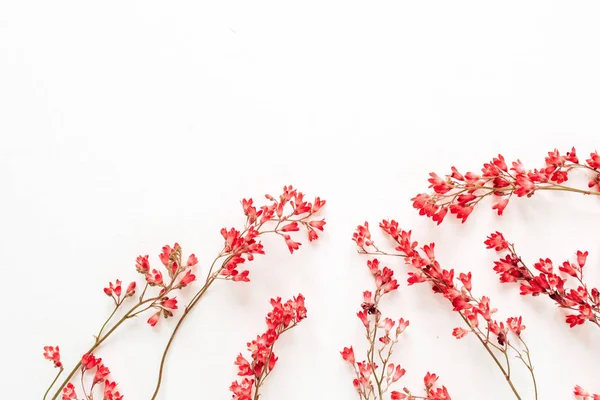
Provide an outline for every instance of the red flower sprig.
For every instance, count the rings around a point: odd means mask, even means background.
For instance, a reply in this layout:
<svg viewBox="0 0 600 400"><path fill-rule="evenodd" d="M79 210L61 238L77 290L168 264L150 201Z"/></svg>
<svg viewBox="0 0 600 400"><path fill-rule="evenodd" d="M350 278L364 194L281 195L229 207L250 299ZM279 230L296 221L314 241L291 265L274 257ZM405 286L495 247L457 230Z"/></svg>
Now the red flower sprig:
<svg viewBox="0 0 600 400"><path fill-rule="evenodd" d="M581 386L577 385L574 389L574 394L577 399L584 400L600 400L600 395L598 394L591 394L582 388Z"/></svg>
<svg viewBox="0 0 600 400"><path fill-rule="evenodd" d="M301 294L282 304L280 297L270 300L272 311L266 316L267 331L246 345L250 354L251 362L240 353L234 363L238 368L238 376L243 377L241 382L237 380L232 383L230 387L234 400L257 400L260 396L259 392L265 381L274 368L278 359L274 352L275 343L283 333L293 328L306 317L305 299Z"/></svg>
<svg viewBox="0 0 600 400"><path fill-rule="evenodd" d="M421 249L417 249L418 243L411 238L411 232L400 229L396 221L383 220L379 225L383 232L394 241L394 252L387 252L380 249L374 242L367 222L363 225L358 226L353 238L357 245L359 253L374 255L388 255L404 257L406 264L415 268L417 272L409 272L408 284L429 282L434 292L443 295L465 322L467 329L461 328L454 328L453 335L458 339L472 333L485 348L502 372L506 380L517 399L522 399L511 379L509 353L515 353L517 358L524 364L531 374L536 400L537 398L537 387L529 350L521 334L525 327L522 323L522 318L507 318L506 323L492 318L498 310L491 307L489 298L485 296L477 298L472 293L471 273L460 273L456 280L454 269L442 269L435 257L434 250L435 244L424 245Z"/></svg>
<svg viewBox="0 0 600 400"><path fill-rule="evenodd" d="M292 254L303 245L291 236L302 229L306 231L309 242L319 239L317 231L323 231L326 223L324 219L313 218L327 202L316 197L313 202L306 201L304 194L291 186L284 186L283 193L276 198L270 195L265 196L270 203L257 207L252 199L242 199L242 206L246 219L243 229L223 228L221 234L225 240L224 247L213 261L208 272L203 286L196 292L176 326L167 344L162 357L156 386L152 399L156 399L160 389L166 358L173 340L183 322L191 310L195 307L211 285L217 280L228 280L236 282L249 282L249 270L242 268L245 263L254 260L255 254L264 254L263 245L257 240L261 235L271 233L281 237Z"/></svg>
<svg viewBox="0 0 600 400"><path fill-rule="evenodd" d="M574 147L570 152L561 155L558 150L551 151L545 159L545 165L538 169L525 169L520 160L512 162L512 168L508 166L503 156L499 155L483 165L481 174L470 172L462 174L454 166L451 173L442 178L434 172L430 173L429 183L434 193L420 193L412 199L414 208L418 209L420 214L431 218L440 225L449 211L464 223L478 203L484 198L492 195L499 200L491 207L497 211L498 215L502 215L512 196L521 197L525 196L530 197L537 191L544 190L555 190L594 195L600 195L600 155L596 152L590 154L590 158L580 163ZM591 172L588 190L564 185L569 179L569 172L576 169L583 169Z"/></svg>
<svg viewBox="0 0 600 400"><path fill-rule="evenodd" d="M384 400L384 394L390 390L392 385L404 376L406 370L399 365L390 362L394 348L405 329L409 326L409 322L401 318L395 330L396 321L389 318L383 318L379 306L381 299L387 294L396 290L399 286L392 270L387 267L381 268L378 258L366 262L375 281L376 288L374 292L364 291L361 310L356 314L364 326L368 343L368 348L365 360L357 362L353 347L345 347L341 352L342 358L353 366L355 377L352 382L361 400ZM402 391L391 391L390 396L392 400L408 399L445 400L451 400L450 396L445 386L434 387L438 377L434 374L427 373L424 379L425 396L414 396L406 386Z"/></svg>
<svg viewBox="0 0 600 400"><path fill-rule="evenodd" d="M177 309L177 299L171 294L182 289L195 279L195 275L191 273L191 269L197 264L197 258L192 253L184 263L182 256L182 249L176 242L173 247L167 245L163 247L159 257L166 271L168 278L163 278L163 273L156 269L150 269L149 256L139 256L136 261L136 271L143 275L146 282L144 289L136 301L125 311L123 316L108 329L107 328L119 310L121 310L127 299L134 297L136 290L136 281L131 282L124 291L121 281L117 279L114 283L110 282L108 286L104 288L104 293L112 299L114 304L113 310L100 329L98 334L94 335L95 341L86 354L91 354L120 326L126 321L152 309L157 310L148 321L151 326L155 326L161 316L165 318L173 316L173 310ZM63 382L59 385L52 399L58 398L62 389L66 388L70 381L81 366L81 361L76 364ZM46 396L54 385L58 377L63 372L62 367L59 373L46 392ZM155 288L159 289L156 294L150 295L148 289ZM58 353L58 346L55 351Z"/></svg>
<svg viewBox="0 0 600 400"><path fill-rule="evenodd" d="M507 253L504 257L496 261L493 268L500 277L500 282L505 283L515 282L520 284L520 294L524 296L529 295L535 296L546 295L556 303L559 307L577 312L566 316L566 323L572 327L583 324L588 321L600 327L600 291L596 288L589 289L583 278L583 268L586 263L588 252L577 251L575 262L566 260L560 266L555 266L550 258L541 259L533 265L535 271L529 268L516 252L514 244L508 242L500 232L495 232L490 235L484 243L488 249L493 249L500 253ZM564 286L570 281L574 282L573 288L569 289ZM563 273L564 278L556 273Z"/></svg>

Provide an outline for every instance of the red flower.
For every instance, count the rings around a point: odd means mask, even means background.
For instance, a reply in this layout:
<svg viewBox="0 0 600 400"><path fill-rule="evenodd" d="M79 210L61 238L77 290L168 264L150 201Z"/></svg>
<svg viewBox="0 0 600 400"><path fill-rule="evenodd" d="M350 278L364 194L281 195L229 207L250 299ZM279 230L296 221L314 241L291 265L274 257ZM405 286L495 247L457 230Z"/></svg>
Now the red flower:
<svg viewBox="0 0 600 400"><path fill-rule="evenodd" d="M590 159L587 159L586 162L591 168L598 169L600 168L600 156L597 151L595 152L590 154Z"/></svg>
<svg viewBox="0 0 600 400"><path fill-rule="evenodd" d="M141 255L137 257L136 262L136 270L140 273L145 274L149 272L150 265L149 264L149 257L148 255L142 256Z"/></svg>
<svg viewBox="0 0 600 400"><path fill-rule="evenodd" d="M44 346L44 352L43 354L46 359L53 362L55 367L58 368L62 368L62 364L60 360L60 355L59 346Z"/></svg>
<svg viewBox="0 0 600 400"><path fill-rule="evenodd" d="M169 299L168 297L164 297L162 301L162 307L170 309L175 310L179 307L177 307L177 302L176 298Z"/></svg>
<svg viewBox="0 0 600 400"><path fill-rule="evenodd" d="M118 298L120 297L122 292L122 288L121 286L122 282L120 280L116 280L114 286L112 282L109 282L109 287L105 288L104 289L105 294L112 297L114 293L114 295Z"/></svg>
<svg viewBox="0 0 600 400"><path fill-rule="evenodd" d="M583 268L586 262L588 254L588 253L586 250L585 252L577 251L577 261L580 268Z"/></svg>
<svg viewBox="0 0 600 400"><path fill-rule="evenodd" d="M63 389L62 400L76 400L77 398L74 385L72 383L68 383Z"/></svg>
<svg viewBox="0 0 600 400"><path fill-rule="evenodd" d="M281 230L283 232L294 232L299 231L299 227L297 222L295 221L292 222L287 224L282 227Z"/></svg>
<svg viewBox="0 0 600 400"><path fill-rule="evenodd" d="M136 286L136 282L134 281L128 285L126 292L126 296L129 297L133 296L135 293Z"/></svg>
<svg viewBox="0 0 600 400"><path fill-rule="evenodd" d="M147 323L151 325L151 326L155 326L157 323L160 317L161 312L160 311L154 314L148 319Z"/></svg>
<svg viewBox="0 0 600 400"><path fill-rule="evenodd" d="M466 336L469 332L469 331L459 327L455 328L454 328L452 335L456 337L456 339L460 339Z"/></svg>
<svg viewBox="0 0 600 400"><path fill-rule="evenodd" d="M369 226L367 222L363 225L358 225L356 230L353 234L353 241L355 241L358 247L363 248L366 246L370 246L373 242L371 240L371 234L369 230Z"/></svg>
<svg viewBox="0 0 600 400"><path fill-rule="evenodd" d="M94 368L99 365L102 361L102 359L101 358L97 358L92 354L86 353L82 358L81 363L83 371L90 370Z"/></svg>
<svg viewBox="0 0 600 400"><path fill-rule="evenodd" d="M432 374L428 372L427 373L424 378L424 381L425 387L429 389L429 388L433 387L433 386L438 379L438 377L436 374Z"/></svg>
<svg viewBox="0 0 600 400"><path fill-rule="evenodd" d="M367 314L368 313L364 310L358 312L357 315L363 324L368 330L369 327L369 320Z"/></svg>
<svg viewBox="0 0 600 400"><path fill-rule="evenodd" d="M104 390L104 400L122 400L123 396L117 391L116 390L117 383L108 381L109 380L105 380L104 385L105 385Z"/></svg>
<svg viewBox="0 0 600 400"><path fill-rule="evenodd" d="M525 174L518 175L515 184L517 189L513 192L519 197L531 194L535 189L535 185Z"/></svg>
<svg viewBox="0 0 600 400"><path fill-rule="evenodd" d="M98 367L94 376L93 383L94 385L99 382L103 381L110 373L110 371L105 365L101 364Z"/></svg>
<svg viewBox="0 0 600 400"><path fill-rule="evenodd" d="M153 269L151 273L147 273L146 277L146 281L147 281L149 285L154 286L158 285L161 286L163 285L163 279L162 274L161 272L156 270L157 269Z"/></svg>
<svg viewBox="0 0 600 400"><path fill-rule="evenodd" d="M198 261L197 257L193 254L191 254L188 258L186 265L189 267L194 266L198 263Z"/></svg>
<svg viewBox="0 0 600 400"><path fill-rule="evenodd" d="M519 318L510 317L512 318L508 318L507 323L508 328L514 333L518 336L520 336L521 331L525 329L526 328L522 323L522 317L517 317Z"/></svg>
<svg viewBox="0 0 600 400"><path fill-rule="evenodd" d="M195 275L191 273L191 270L187 270L187 271L180 281L179 284L181 287L185 287L186 286L190 283L194 281L196 278L196 276Z"/></svg>
<svg viewBox="0 0 600 400"><path fill-rule="evenodd" d="M293 241L289 235L283 235L284 238L290 252L291 253L292 253L296 250L298 250L301 245L301 243Z"/></svg>
<svg viewBox="0 0 600 400"><path fill-rule="evenodd" d="M254 374L253 370L250 363L241 355L243 354L239 354L234 364L238 366L238 375L241 376L253 376Z"/></svg>
<svg viewBox="0 0 600 400"><path fill-rule="evenodd" d="M348 348L346 346L341 353L343 359L348 362L352 364L356 363L355 362L355 357L354 352L352 346Z"/></svg>
<svg viewBox="0 0 600 400"><path fill-rule="evenodd" d="M309 225L314 228L323 231L324 229L324 227L326 223L327 222L323 219L324 220L314 220L309 222Z"/></svg>

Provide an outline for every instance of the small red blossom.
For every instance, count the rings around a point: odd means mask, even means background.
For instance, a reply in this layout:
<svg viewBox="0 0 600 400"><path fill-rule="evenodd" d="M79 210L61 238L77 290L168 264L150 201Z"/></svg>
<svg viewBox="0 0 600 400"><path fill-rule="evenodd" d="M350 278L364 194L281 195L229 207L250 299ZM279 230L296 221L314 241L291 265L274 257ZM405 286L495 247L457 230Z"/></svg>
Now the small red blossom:
<svg viewBox="0 0 600 400"><path fill-rule="evenodd" d="M62 400L76 400L77 396L74 385L72 383L68 383L63 389L62 394Z"/></svg>
<svg viewBox="0 0 600 400"><path fill-rule="evenodd" d="M46 359L53 362L55 367L58 368L62 368L62 364L60 358L60 353L59 346L44 346L44 352L43 354Z"/></svg>
<svg viewBox="0 0 600 400"><path fill-rule="evenodd" d="M110 374L110 370L104 365L100 363L97 368L96 372L94 376L93 382L94 386L96 383L104 381L105 378Z"/></svg>
<svg viewBox="0 0 600 400"><path fill-rule="evenodd" d="M469 332L469 331L459 327L455 328L454 329L452 335L458 339L460 339L466 336Z"/></svg>
<svg viewBox="0 0 600 400"><path fill-rule="evenodd" d="M81 364L83 371L90 370L101 364L102 360L101 358L97 358L92 354L87 353L82 356Z"/></svg>
<svg viewBox="0 0 600 400"><path fill-rule="evenodd" d="M154 314L148 319L147 323L152 326L155 326L160 318L161 312L159 311Z"/></svg>

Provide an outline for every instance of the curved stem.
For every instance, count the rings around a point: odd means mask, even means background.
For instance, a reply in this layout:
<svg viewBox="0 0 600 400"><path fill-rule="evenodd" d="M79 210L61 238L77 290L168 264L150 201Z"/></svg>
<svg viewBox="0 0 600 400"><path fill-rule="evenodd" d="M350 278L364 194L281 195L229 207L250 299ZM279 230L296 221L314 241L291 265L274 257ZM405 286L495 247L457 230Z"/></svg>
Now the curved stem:
<svg viewBox="0 0 600 400"><path fill-rule="evenodd" d="M175 337L181 326L189 313L198 302L210 286L216 279L218 275L214 275L208 279L204 286L195 294L190 303L185 309L181 317L177 323L171 335L163 352L160 364L158 378L154 392L152 396L152 400L156 399L160 390L166 358ZM232 256L230 256L224 261L223 266L227 263Z"/></svg>
<svg viewBox="0 0 600 400"><path fill-rule="evenodd" d="M43 397L43 400L45 400L46 399L48 394L64 370L64 369L62 366L59 370L58 374L55 377L51 384L50 384Z"/></svg>
<svg viewBox="0 0 600 400"><path fill-rule="evenodd" d="M115 307L113 311L108 318L104 323L101 328L98 334L97 336L96 334L96 341L98 340L106 326L115 314L119 307L122 303L118 303Z"/></svg>

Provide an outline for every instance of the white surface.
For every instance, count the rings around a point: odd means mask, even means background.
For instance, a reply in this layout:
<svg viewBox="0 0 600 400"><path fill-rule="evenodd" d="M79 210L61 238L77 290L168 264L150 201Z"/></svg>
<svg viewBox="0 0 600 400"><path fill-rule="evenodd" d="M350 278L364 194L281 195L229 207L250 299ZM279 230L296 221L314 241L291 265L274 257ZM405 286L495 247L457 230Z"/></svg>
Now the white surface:
<svg viewBox="0 0 600 400"><path fill-rule="evenodd" d="M489 295L503 316L523 314L540 387L540 399L566 399L576 383L597 391L599 332L590 326L569 330L561 313L548 300L519 298L516 287L500 286L491 268L494 254L481 244L490 231L500 229L517 244L527 261L545 255L562 261L579 249L590 250L588 279L600 285L600 246L597 239L598 199L548 193L511 203L503 220L494 216L489 203L479 207L465 226L450 222L438 228L411 209L410 197L426 188L427 172L445 173L452 166L474 170L497 153L538 166L547 150L575 145L582 156L598 147L600 97L599 6L597 2L413 2L258 2L54 1L4 1L0 2L0 184L0 252L4 283L2 395L22 399L38 399L55 372L41 356L43 344L60 344L67 365L80 356L111 306L102 289L108 280L135 278L134 259L139 254L151 254L156 264L161 245L178 241L187 253L195 251L204 270L221 246L220 227L242 224L240 198L278 192L288 182L309 194L326 198L327 229L323 239L291 257L281 241L266 240L270 252L253 263L251 285L219 283L193 313L171 353L162 399L229 399L228 385L235 378L234 357L262 327L270 296L304 293L310 317L281 341L279 365L264 389L264 399L354 399L350 372L337 352L347 345L364 343L360 323L356 317L362 291L372 286L363 257L356 254L350 238L356 224L393 216L423 241L437 241L437 255L445 266L473 271L475 292ZM512 397L497 368L472 337L456 342L450 330L461 323L444 302L424 287L403 286L386 307L390 315L412 320L396 356L408 371L403 384L416 388L427 370L439 373L455 399L507 399ZM112 339L101 353L128 400L149 399L161 350L173 320L153 331L140 319ZM529 384L526 371L518 370L518 385L526 391ZM404 279L406 268L395 268Z"/></svg>

